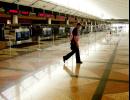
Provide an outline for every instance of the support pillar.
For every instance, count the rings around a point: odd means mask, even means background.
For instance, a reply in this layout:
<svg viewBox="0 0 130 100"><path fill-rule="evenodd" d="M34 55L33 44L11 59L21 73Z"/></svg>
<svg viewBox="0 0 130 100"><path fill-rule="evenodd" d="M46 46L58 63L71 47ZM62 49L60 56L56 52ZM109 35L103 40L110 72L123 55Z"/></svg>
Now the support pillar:
<svg viewBox="0 0 130 100"><path fill-rule="evenodd" d="M93 32L93 25L91 21L91 32Z"/></svg>
<svg viewBox="0 0 130 100"><path fill-rule="evenodd" d="M11 20L7 20L7 24L11 24Z"/></svg>
<svg viewBox="0 0 130 100"><path fill-rule="evenodd" d="M70 19L66 20L66 24L69 25L69 20Z"/></svg>
<svg viewBox="0 0 130 100"><path fill-rule="evenodd" d="M95 29L94 31L96 32L97 31L97 27L96 20L94 25Z"/></svg>
<svg viewBox="0 0 130 100"><path fill-rule="evenodd" d="M13 20L13 24L18 24L18 16L17 15L13 15L13 19L11 20Z"/></svg>
<svg viewBox="0 0 130 100"><path fill-rule="evenodd" d="M48 18L48 24L51 25L51 18Z"/></svg>

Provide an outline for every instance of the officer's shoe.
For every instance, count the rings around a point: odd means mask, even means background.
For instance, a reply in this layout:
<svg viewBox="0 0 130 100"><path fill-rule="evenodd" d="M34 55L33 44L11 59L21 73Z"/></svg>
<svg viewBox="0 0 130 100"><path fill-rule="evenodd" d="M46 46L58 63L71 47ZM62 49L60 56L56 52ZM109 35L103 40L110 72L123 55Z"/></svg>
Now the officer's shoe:
<svg viewBox="0 0 130 100"><path fill-rule="evenodd" d="M63 61L65 64L65 57L63 55Z"/></svg>
<svg viewBox="0 0 130 100"><path fill-rule="evenodd" d="M81 61L79 61L75 63L81 64L84 62Z"/></svg>

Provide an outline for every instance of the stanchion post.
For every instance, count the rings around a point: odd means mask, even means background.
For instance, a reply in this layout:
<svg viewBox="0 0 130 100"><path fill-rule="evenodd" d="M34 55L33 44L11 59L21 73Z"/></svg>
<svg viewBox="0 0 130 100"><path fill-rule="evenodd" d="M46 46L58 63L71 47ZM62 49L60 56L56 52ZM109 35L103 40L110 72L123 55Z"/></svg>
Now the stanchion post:
<svg viewBox="0 0 130 100"><path fill-rule="evenodd" d="M38 42L39 48L40 50L40 35L38 38Z"/></svg>
<svg viewBox="0 0 130 100"><path fill-rule="evenodd" d="M53 34L52 38L53 36L52 43L54 45L55 45L54 41L55 37L53 32L52 36Z"/></svg>
<svg viewBox="0 0 130 100"><path fill-rule="evenodd" d="M89 54L89 42L90 44L89 36L90 32L88 35L88 56Z"/></svg>
<svg viewBox="0 0 130 100"><path fill-rule="evenodd" d="M11 53L12 49L11 48L11 37L9 35L9 44L10 50L9 48L10 52L10 56L11 58Z"/></svg>
<svg viewBox="0 0 130 100"><path fill-rule="evenodd" d="M38 38L38 49L36 50L42 50L40 44L40 35Z"/></svg>

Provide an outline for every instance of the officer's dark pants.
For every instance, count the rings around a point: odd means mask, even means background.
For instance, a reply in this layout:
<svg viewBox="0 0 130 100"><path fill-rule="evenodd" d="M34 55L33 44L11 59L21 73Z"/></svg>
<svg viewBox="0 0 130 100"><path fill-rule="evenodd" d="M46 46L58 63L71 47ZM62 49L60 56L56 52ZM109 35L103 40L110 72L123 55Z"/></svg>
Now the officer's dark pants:
<svg viewBox="0 0 130 100"><path fill-rule="evenodd" d="M80 55L79 48L75 45L77 44L72 44L71 42L71 49L72 51L66 55L64 56L65 60L68 60L75 52L76 54L76 62L80 62L81 60L80 59Z"/></svg>

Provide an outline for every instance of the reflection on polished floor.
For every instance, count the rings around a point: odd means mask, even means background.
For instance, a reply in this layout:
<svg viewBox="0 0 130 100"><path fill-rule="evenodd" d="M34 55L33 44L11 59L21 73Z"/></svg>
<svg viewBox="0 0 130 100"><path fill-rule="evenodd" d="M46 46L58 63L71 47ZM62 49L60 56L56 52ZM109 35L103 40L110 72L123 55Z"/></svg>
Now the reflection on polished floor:
<svg viewBox="0 0 130 100"><path fill-rule="evenodd" d="M0 100L128 100L129 98L129 69L129 61L128 63L129 57L129 42L128 33L123 33L113 34L110 40L106 40L104 31L99 33L93 33L86 36L82 36L80 42L80 50L81 58L84 63L80 65L75 63L75 56L73 56L64 64L61 57L70 51L69 44L68 42L62 44L56 45L37 51L27 54L19 56L6 60L0 61Z"/></svg>
<svg viewBox="0 0 130 100"><path fill-rule="evenodd" d="M0 61L8 59L19 56L29 53L31 53L38 50L39 48L42 49L47 48L53 45L59 45L59 44L67 42L67 38L59 38L61 39L56 39L54 42L53 40L47 41L43 41L41 40L39 44L39 42L37 43L38 42L23 44L25 45L15 46L12 47L10 45L8 48L2 49L0 51Z"/></svg>

